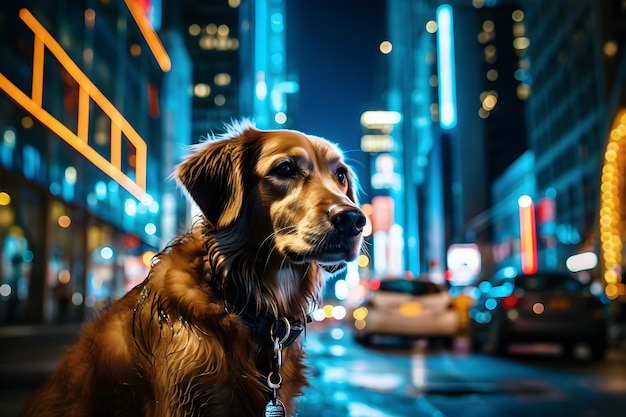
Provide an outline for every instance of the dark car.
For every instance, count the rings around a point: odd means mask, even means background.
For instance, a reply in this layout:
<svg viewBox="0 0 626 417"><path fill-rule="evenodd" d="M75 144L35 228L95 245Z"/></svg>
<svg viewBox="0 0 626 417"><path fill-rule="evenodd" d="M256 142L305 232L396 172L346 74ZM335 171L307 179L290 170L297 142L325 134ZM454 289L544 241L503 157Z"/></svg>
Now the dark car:
<svg viewBox="0 0 626 417"><path fill-rule="evenodd" d="M504 268L488 281L483 282L479 285L480 295L470 311L471 340L473 348L479 350L485 348L495 353L506 353L510 344L541 342L559 344L565 353L573 355L575 349L581 345L586 346L592 359L600 359L604 357L607 347L607 322L603 304L592 295L588 286L582 283L569 273L561 272L540 272L532 275L520 274L513 268Z"/></svg>

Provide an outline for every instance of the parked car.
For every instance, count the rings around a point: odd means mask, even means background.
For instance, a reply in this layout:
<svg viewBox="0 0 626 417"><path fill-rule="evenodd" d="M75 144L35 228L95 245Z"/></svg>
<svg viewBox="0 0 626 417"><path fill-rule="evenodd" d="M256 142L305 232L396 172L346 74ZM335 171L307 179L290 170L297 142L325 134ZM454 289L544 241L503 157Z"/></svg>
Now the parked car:
<svg viewBox="0 0 626 417"><path fill-rule="evenodd" d="M447 289L433 283L420 280L388 279L380 282L380 286L370 291L365 303L354 311L355 323L355 337L358 342L369 344L374 336L386 335L419 338L445 338L450 339L459 333L459 315L454 307L451 296Z"/></svg>
<svg viewBox="0 0 626 417"><path fill-rule="evenodd" d="M518 273L514 268L504 268L490 279L479 284L480 295L470 310L470 327L472 347L477 350L485 348L494 353L507 353L509 344L539 342L559 344L565 353L573 354L574 348L581 344L587 346L592 358L599 359L604 357L607 347L607 323L603 304L592 295L588 286L579 281L571 274L563 272L541 272L530 275Z"/></svg>

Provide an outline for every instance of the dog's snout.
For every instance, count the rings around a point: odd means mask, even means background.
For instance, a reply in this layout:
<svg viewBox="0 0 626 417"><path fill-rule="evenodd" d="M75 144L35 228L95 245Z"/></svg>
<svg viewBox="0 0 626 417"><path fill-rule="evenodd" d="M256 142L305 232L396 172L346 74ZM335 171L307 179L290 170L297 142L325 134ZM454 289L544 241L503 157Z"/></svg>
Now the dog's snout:
<svg viewBox="0 0 626 417"><path fill-rule="evenodd" d="M329 211L329 214L331 222L337 230L340 233L347 236L356 236L361 232L366 223L366 219L360 210L351 209L353 210L333 210Z"/></svg>

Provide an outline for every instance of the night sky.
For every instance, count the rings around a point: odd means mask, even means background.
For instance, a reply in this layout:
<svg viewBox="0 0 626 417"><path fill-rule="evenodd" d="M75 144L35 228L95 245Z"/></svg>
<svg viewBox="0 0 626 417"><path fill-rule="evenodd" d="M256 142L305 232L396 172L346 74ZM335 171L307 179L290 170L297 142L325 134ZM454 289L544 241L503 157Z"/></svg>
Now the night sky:
<svg viewBox="0 0 626 417"><path fill-rule="evenodd" d="M290 64L288 72L299 77L300 91L291 105L293 121L291 128L326 138L340 145L364 184L368 176L365 154L360 151L360 139L361 135L360 116L365 110L384 109L385 102L383 94L385 82L384 67L386 57L379 52L379 43L386 38L386 23L384 0L357 2L352 0L287 1L287 52ZM368 200L367 196L361 196L364 202Z"/></svg>

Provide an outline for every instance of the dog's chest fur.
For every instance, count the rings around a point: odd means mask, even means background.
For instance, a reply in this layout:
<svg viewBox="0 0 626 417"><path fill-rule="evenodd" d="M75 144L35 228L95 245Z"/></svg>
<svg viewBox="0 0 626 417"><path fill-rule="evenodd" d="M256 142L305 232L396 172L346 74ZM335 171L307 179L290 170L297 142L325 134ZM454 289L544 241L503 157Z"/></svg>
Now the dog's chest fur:
<svg viewBox="0 0 626 417"><path fill-rule="evenodd" d="M260 415L272 394L266 382L272 364L273 344L268 334L266 341L253 337L236 312L226 312L223 297L207 279L216 272L211 267L206 255L207 241L197 235L190 235L175 244L159 259L147 281L134 314L150 314L150 319L143 317L134 321L136 327L151 320L153 325L159 327L159 335L154 334L140 349L150 366L162 370L164 381L178 388L171 390L167 386L165 396L171 395L173 403L178 398L190 398L184 415L203 415L202 410L210 410L209 415ZM280 373L283 381L278 394L288 408L292 409L291 399L299 394L305 383L302 346L299 338L294 344L283 349ZM136 329L136 333L143 334L142 329ZM215 413L223 407L223 414ZM197 412L189 414L190 408Z"/></svg>
<svg viewBox="0 0 626 417"><path fill-rule="evenodd" d="M206 244L199 235L189 234L176 242L160 255L146 281L129 292L110 309L85 327L78 343L69 348L59 367L64 372L56 372L40 393L37 402L32 402L25 411L25 415L69 416L121 416L172 417L195 416L261 416L272 394L266 383L273 355L271 341L266 344L258 343L236 314L226 312L223 301L214 292L206 280ZM305 383L302 346L300 338L282 352L283 363L280 372L283 381L278 396L287 408L288 415L293 412L293 398L299 394Z"/></svg>

